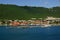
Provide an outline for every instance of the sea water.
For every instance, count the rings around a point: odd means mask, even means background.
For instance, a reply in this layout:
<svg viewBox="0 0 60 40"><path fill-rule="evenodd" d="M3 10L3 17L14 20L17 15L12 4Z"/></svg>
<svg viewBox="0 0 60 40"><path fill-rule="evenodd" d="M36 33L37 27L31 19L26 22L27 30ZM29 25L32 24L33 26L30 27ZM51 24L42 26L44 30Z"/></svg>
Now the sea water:
<svg viewBox="0 0 60 40"><path fill-rule="evenodd" d="M60 40L60 26L56 26L52 27L51 25L51 27L47 27L45 28L39 27L27 28L14 27L8 27L2 26L4 27L0 26L0 40Z"/></svg>

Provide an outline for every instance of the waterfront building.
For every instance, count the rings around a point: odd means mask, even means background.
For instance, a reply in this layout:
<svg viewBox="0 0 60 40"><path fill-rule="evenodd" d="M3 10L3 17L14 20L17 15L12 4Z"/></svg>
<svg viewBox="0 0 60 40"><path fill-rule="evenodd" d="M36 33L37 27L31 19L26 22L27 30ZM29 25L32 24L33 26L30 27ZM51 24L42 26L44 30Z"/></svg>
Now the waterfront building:
<svg viewBox="0 0 60 40"><path fill-rule="evenodd" d="M37 18L33 18L30 20L0 20L0 25L3 25L8 26L6 25L15 26L19 26L24 25L24 26L28 25L26 26L31 25L46 25L53 24L51 25L57 24L58 25L59 24L60 26L60 18L50 17L45 18L47 19L42 20L42 18L36 19Z"/></svg>
<svg viewBox="0 0 60 40"><path fill-rule="evenodd" d="M48 17L44 20L47 20L49 24L58 24L59 23L60 25L60 18Z"/></svg>
<svg viewBox="0 0 60 40"><path fill-rule="evenodd" d="M0 20L0 25L1 27L2 23Z"/></svg>
<svg viewBox="0 0 60 40"><path fill-rule="evenodd" d="M39 25L41 24L41 20L35 20L34 24Z"/></svg>

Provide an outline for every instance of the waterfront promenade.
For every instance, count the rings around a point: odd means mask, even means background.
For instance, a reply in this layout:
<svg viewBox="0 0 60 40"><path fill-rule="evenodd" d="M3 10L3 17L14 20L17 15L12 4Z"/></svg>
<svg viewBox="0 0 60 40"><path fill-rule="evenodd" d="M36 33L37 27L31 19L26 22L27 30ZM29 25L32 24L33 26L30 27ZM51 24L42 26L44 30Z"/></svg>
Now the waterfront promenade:
<svg viewBox="0 0 60 40"><path fill-rule="evenodd" d="M0 20L0 26L25 26L23 27L32 26L47 26L45 27L49 26L53 25L51 26L56 25L60 25L60 18L48 17L43 20L41 17L40 19L32 18L28 20Z"/></svg>

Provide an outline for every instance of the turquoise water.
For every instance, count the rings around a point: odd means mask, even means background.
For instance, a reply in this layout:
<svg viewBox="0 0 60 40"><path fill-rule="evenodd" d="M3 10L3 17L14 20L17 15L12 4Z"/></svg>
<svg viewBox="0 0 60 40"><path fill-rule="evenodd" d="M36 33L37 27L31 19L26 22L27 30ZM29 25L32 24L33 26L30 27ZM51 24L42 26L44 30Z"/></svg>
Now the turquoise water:
<svg viewBox="0 0 60 40"><path fill-rule="evenodd" d="M60 40L60 26L55 26L57 27L53 26L55 27L51 27L43 28L39 27L27 28L18 28L14 27L16 28L12 27L12 28L2 26L4 27L2 27L1 25L0 30L0 40Z"/></svg>

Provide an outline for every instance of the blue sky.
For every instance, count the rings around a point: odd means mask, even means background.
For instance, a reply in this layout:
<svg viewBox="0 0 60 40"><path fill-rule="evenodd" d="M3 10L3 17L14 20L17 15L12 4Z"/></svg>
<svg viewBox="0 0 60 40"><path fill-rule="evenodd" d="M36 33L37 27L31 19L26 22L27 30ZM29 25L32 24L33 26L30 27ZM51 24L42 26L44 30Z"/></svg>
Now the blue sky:
<svg viewBox="0 0 60 40"><path fill-rule="evenodd" d="M34 6L45 7L49 7L47 8L51 7L60 6L60 0L0 0L0 4L12 4L22 6L27 6L25 5L30 6Z"/></svg>

